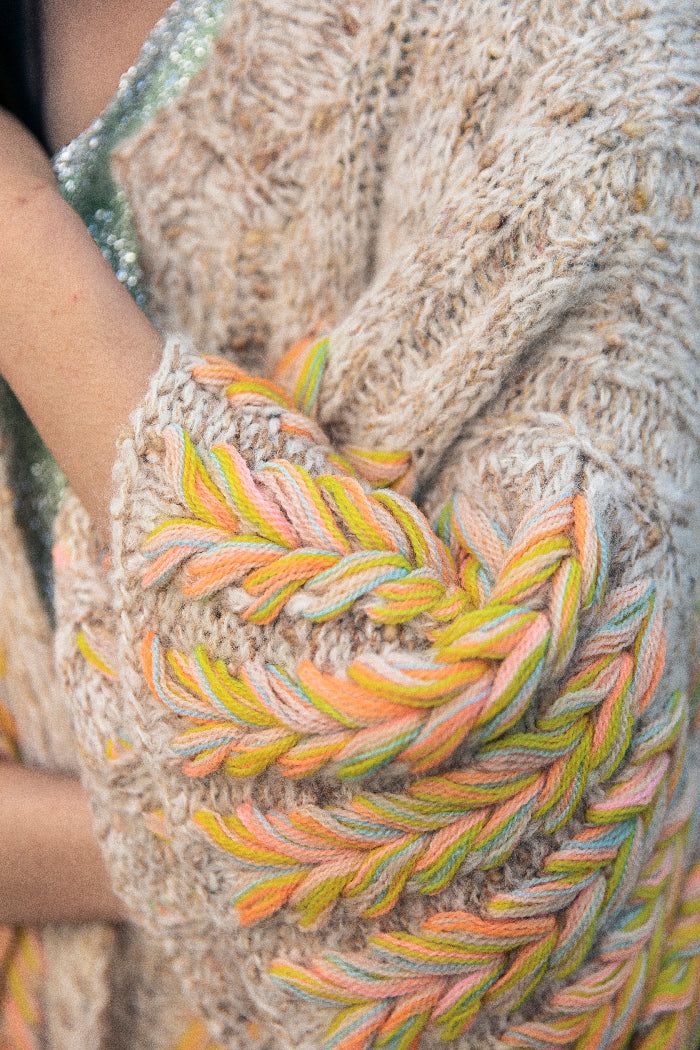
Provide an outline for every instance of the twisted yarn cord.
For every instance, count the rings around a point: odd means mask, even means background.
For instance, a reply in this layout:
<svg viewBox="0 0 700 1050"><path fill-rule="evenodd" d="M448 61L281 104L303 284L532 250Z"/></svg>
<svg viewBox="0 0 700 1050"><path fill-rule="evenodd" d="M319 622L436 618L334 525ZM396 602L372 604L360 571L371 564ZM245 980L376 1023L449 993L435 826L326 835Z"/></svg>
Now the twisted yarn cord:
<svg viewBox="0 0 700 1050"><path fill-rule="evenodd" d="M255 661L235 672L199 647L192 653L164 649L155 631L143 639L143 668L153 694L188 724L173 743L191 776L223 768L234 776L256 776L275 764L285 776L305 777L325 768L342 777L366 776L393 762L409 778L402 792L357 795L343 808L310 806L288 813L241 806L231 817L200 810L194 820L251 875L235 903L243 922L257 922L290 904L304 923L314 922L341 897L356 898L367 917L387 913L407 886L429 893L441 890L459 873L503 863L534 822L549 834L578 816L572 832L549 852L537 877L486 896L478 912L435 912L415 934L398 930L371 935L364 953L328 955L307 965L274 964L270 973L288 989L339 1010L326 1045L344 1050L416 1048L427 1025L435 1025L446 1040L460 1037L483 1009L503 1015L525 1004L546 975L560 985L545 994L548 1011L537 1032L506 1031L513 1045L622 1046L637 1020L641 989L660 974L660 931L675 909L690 809L667 811L678 785L687 726L687 701L678 695L650 706L664 667L664 639L653 588L639 580L605 595L608 551L586 499L578 492L534 509L509 542L463 495L448 504L433 531L414 505L394 491L369 492L351 473L316 477L285 461L273 461L253 473L233 446L213 447L206 464L185 431L171 428L165 436L170 476L190 516L163 522L146 538L144 586L156 586L177 573L186 594L199 595L234 586L243 618L266 624L284 613L322 622L354 608L381 625L412 624L411 648L397 634L381 653L360 654L338 675L303 660L294 671ZM295 399L307 408L316 399L324 349L314 344L317 360L300 369ZM232 396L287 413L256 381ZM426 775L460 750L459 768ZM645 868L647 841L657 844L652 866Z"/></svg>
<svg viewBox="0 0 700 1050"><path fill-rule="evenodd" d="M275 460L253 474L233 446L213 448L211 475L186 432L171 427L165 435L170 475L192 517L165 520L145 539L144 552L150 563L143 576L144 587L159 585L179 570L184 576L183 591L196 597L235 584L242 596L242 618L267 624L283 610L318 622L338 616L356 604L376 623L395 624L413 621L425 638L425 649L408 652L400 648L355 659L342 677L322 672L306 661L290 677L279 668L255 666L237 681L198 650L193 663L179 656L170 662L180 682L169 676L152 638L144 651L144 667L154 695L200 724L175 745L190 757L187 772L209 772L231 752L250 748L281 763L291 775L309 775L331 761L344 776L363 775L396 759L422 773L450 756L473 728L481 740L496 737L518 721L545 674L560 674L575 645L580 612L599 602L605 577L605 551L585 500L577 494L543 508L525 523L509 550L491 525L460 498L443 521L457 558L410 501L389 489L367 493L356 479L332 474L313 479L302 467ZM611 631L624 632L625 624L611 624Z"/></svg>
<svg viewBox="0 0 700 1050"><path fill-rule="evenodd" d="M697 793L690 791L677 812L671 812L657 842L654 858L637 883L637 895L626 908L643 857L645 837L664 810L678 783L684 748L677 748L675 762L667 749L650 754L643 732L631 755L631 772L623 773L611 791L616 809L608 798L587 808L583 828L544 861L542 876L521 884L516 890L494 894L480 912L437 912L424 922L420 934L382 933L369 937L369 951L351 956L329 954L303 968L280 961L272 965L271 974L292 991L340 1010L328 1033L327 1048L416 1047L427 1024L437 1025L444 1039L458 1039L473 1023L481 1009L510 1013L524 1004L546 974L557 982L575 974L570 984L559 987L545 1002L556 1017L551 1021L508 1028L502 1039L517 1047L577 1046L591 1048L623 1046L635 1020L648 963L647 944L658 953L664 928L662 890L682 873L683 845ZM589 966L580 970L600 930L604 932Z"/></svg>
<svg viewBox="0 0 700 1050"><path fill-rule="evenodd" d="M279 361L274 373L275 380L289 391L294 404L308 417L315 417L319 395L330 352L330 339L326 336L310 335L296 342ZM341 448L344 461L352 467L358 475L378 487L391 487L407 495L412 493L416 481L410 452L393 450L368 450L345 443Z"/></svg>
<svg viewBox="0 0 700 1050"><path fill-rule="evenodd" d="M692 810L698 803L697 788L687 788L675 805L671 807L654 850L629 901L602 936L592 960L570 984L557 988L540 1006L538 1020L513 1026L502 1035L505 1045L549 1050L576 1042L576 1047L627 1047L635 1028L640 1032L634 1046L683 1047L700 995L696 980L700 958L700 930L698 919L700 892L697 863L685 876L688 832L693 819ZM673 1032L680 1038L662 1042ZM666 1014L669 1010L678 1011L671 1020Z"/></svg>
<svg viewBox="0 0 700 1050"><path fill-rule="evenodd" d="M264 813L247 802L227 818L209 810L200 810L194 818L207 834L249 870L249 885L234 901L243 924L258 921L288 903L298 908L303 926L314 921L341 896L357 899L366 918L389 912L407 884L425 893L439 892L459 873L503 863L536 821L548 834L566 824L590 784L602 784L614 774L629 744L632 723L640 707L642 681L634 676L634 652L655 611L648 587L634 617L629 598L641 594L638 588L626 589L623 618L631 629L621 654L619 632L611 632L611 622L621 622L619 596L611 596L602 624L585 643L578 669L536 721L534 731L515 730L480 748L467 768L413 781L405 794L358 794L346 808L328 808L306 805L301 811ZM674 698L672 709L645 730L658 743L677 732L684 715L680 698ZM618 651L606 652L607 645L613 637ZM587 654L596 653L592 674Z"/></svg>
<svg viewBox="0 0 700 1050"><path fill-rule="evenodd" d="M700 860L691 869L684 887L681 903L670 936L664 938L663 947L658 976L645 1002L639 1024L641 1037L635 1042L635 1050L662 1050L674 1046L693 1046L700 1033Z"/></svg>

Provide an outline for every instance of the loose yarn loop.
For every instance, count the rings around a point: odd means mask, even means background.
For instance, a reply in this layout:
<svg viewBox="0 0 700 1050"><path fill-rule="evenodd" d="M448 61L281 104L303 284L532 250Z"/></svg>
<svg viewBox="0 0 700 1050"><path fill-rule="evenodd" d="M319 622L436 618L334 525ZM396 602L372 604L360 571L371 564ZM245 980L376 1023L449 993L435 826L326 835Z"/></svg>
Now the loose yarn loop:
<svg viewBox="0 0 700 1050"><path fill-rule="evenodd" d="M234 671L200 645L192 653L164 647L155 631L143 639L142 664L152 694L188 724L172 743L188 776L203 776L221 768L232 776L255 777L274 765L285 777L306 777L324 770L344 779L366 777L392 765L403 777L401 791L357 793L343 806L264 811L248 802L229 815L201 809L193 819L236 862L243 886L234 904L243 923L256 923L289 906L303 926L320 921L342 897L368 919L389 913L405 890L437 895L458 876L501 865L531 832L557 835L537 877L486 896L478 911L435 911L417 932L377 932L356 955L331 954L304 966L276 962L270 972L286 989L339 1010L326 1045L340 1050L416 1048L427 1025L436 1026L445 1040L461 1037L484 1009L511 1018L546 977L538 1022L504 1024L503 1043L523 1047L623 1047L640 1019L649 1050L668 1032L691 1026L698 952L696 876L681 887L695 788L680 781L689 707L681 695L652 703L664 666L665 642L653 586L640 579L607 592L607 547L586 498L578 492L533 509L510 540L461 494L446 506L433 530L416 506L395 490L369 491L341 460L338 474L315 477L294 464L278 459L253 472L233 446L215 446L206 463L184 430L171 427L165 435L169 475L189 516L164 521L146 538L144 586L157 586L178 574L184 593L195 597L233 586L241 597L241 618L265 624L284 614L322 622L353 610L381 625L413 624L410 647L398 632L379 653L359 653L346 669L327 671L304 659L293 670L256 660ZM212 358L196 365L198 379L224 387L227 396L275 413L280 426L306 427L271 384L233 377L232 365ZM327 349L320 341L294 350L295 401L308 409L315 403Z"/></svg>
<svg viewBox="0 0 700 1050"><path fill-rule="evenodd" d="M279 361L274 373L275 380L290 393L294 404L307 416L315 417L321 388L330 350L330 340L325 336L310 335L297 341ZM345 462L360 476L376 487L391 487L404 494L411 495L415 484L415 473L410 452L395 450L369 450L346 444L342 446L342 454Z"/></svg>

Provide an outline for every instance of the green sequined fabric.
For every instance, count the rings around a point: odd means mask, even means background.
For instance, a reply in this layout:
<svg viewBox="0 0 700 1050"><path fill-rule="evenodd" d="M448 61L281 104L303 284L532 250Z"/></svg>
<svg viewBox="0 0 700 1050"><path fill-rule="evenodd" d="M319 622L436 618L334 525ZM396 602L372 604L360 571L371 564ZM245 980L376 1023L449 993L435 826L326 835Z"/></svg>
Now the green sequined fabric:
<svg viewBox="0 0 700 1050"><path fill-rule="evenodd" d="M39 590L52 620L53 579L51 555L51 545L53 524L66 484L62 473L20 404L6 382L0 378L0 413L7 451L8 480L13 492L16 519L24 538L28 556L36 577Z"/></svg>
<svg viewBox="0 0 700 1050"><path fill-rule="evenodd" d="M111 102L90 127L55 155L53 165L61 193L81 217L119 280L126 286L140 306L148 313L148 292L139 263L139 250L125 194L115 185L110 168L110 155L116 144L143 126L160 108L173 100L205 62L231 0L175 0L147 39L134 66L125 73ZM0 384L0 416L9 441L8 467L15 498L17 521L24 534L31 563L48 610L52 614L53 584L51 553L53 522L67 484L58 466L7 385ZM115 348L115 352L127 352L128 348Z"/></svg>

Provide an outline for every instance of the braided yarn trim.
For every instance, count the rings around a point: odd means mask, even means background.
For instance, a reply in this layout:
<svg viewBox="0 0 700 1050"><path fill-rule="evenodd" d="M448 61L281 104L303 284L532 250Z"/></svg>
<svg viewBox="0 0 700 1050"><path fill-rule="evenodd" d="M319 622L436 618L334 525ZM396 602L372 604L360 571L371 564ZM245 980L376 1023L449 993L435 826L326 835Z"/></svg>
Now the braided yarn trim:
<svg viewBox="0 0 700 1050"><path fill-rule="evenodd" d="M408 495L412 492L415 480L411 454L402 450L369 450L347 444L338 449L330 445L323 432L314 421L319 394L326 368L330 347L329 337L308 336L295 343L279 362L271 381L253 377L229 361L215 355L205 355L193 369L192 376L205 386L222 389L230 403L267 407L270 401L286 411L279 414L280 429L284 432L310 438L323 447L329 460L340 470L362 478L375 487L390 487Z"/></svg>
<svg viewBox="0 0 700 1050"><path fill-rule="evenodd" d="M367 491L357 479L344 475L311 476L301 466L275 459L253 473L233 445L211 448L209 470L184 429L172 426L165 433L168 472L191 516L164 520L145 540L144 587L157 586L179 572L184 593L195 598L232 585L237 588L241 618L257 623L271 623L282 611L318 622L340 616L354 606L377 623L394 625L411 622L425 644L411 651L396 643L382 654L359 655L340 677L302 661L292 675L277 667L252 664L236 678L199 648L193 655L169 653L166 667L157 637L145 639L144 667L152 691L172 709L196 723L174 745L187 757L187 773L209 772L226 759L228 771L247 776L275 762L290 776L308 775L329 764L342 776L360 776L397 761L417 772L426 772L452 755L470 733L478 742L495 739L518 722L540 685L563 672L575 647L580 615L601 600L606 572L605 548L586 501L577 493L541 509L525 522L509 548L485 518L459 497L441 517L438 535L411 501L391 490ZM607 633L585 651L580 680L568 682L570 692L590 687L587 674L608 690L634 669L636 705L642 710L662 664L661 628L653 612L653 592L643 584L615 594ZM640 647L644 658L613 661L617 652L632 645L637 631L651 643ZM540 727L557 731L568 721L562 709L580 699L561 696L559 718ZM242 755L254 755L253 768Z"/></svg>
<svg viewBox="0 0 700 1050"><path fill-rule="evenodd" d="M233 815L224 817L210 810L199 810L194 819L212 840L234 857L248 874L245 888L234 901L243 925L258 921L289 904L299 912L301 926L313 923L341 897L353 900L363 917L375 917L391 911L406 886L426 894L440 893L458 875L478 869L487 870L504 863L523 839L537 830L551 833L561 828L571 817L586 791L605 785L611 805L631 816L655 789L666 768L663 762L652 763L612 780L610 768L620 762L625 728L614 718L608 740L616 740L617 750L607 770L602 770L590 748L596 731L572 743L568 733L566 760L545 758L543 771L518 775L518 759L522 757L505 736L503 748L493 750L502 760L513 754L513 763L489 768L488 761L411 784L406 794L357 794L346 808L325 808L309 805L289 813L261 811L249 803L239 806ZM654 728L657 746L672 743L683 725L684 705L676 698ZM603 809L589 810L599 823ZM526 734L512 734L523 742Z"/></svg>
<svg viewBox="0 0 700 1050"><path fill-rule="evenodd" d="M648 827L664 810L668 795L663 788L639 822L629 849L618 852L611 867L600 867L599 842L591 843L590 835L577 836L570 851L571 881L579 886L565 902L560 882L558 905L551 896L546 872L567 863L565 851L557 851L545 865L545 876L515 893L499 895L487 909L486 917L468 912L442 912L429 917L418 935L391 933L370 937L370 952L351 957L328 955L306 968L274 963L272 974L297 993L340 1010L328 1034L327 1047L415 1047L427 1024L436 1025L444 1039L456 1039L470 1028L482 1009L513 1012L523 1005L546 975L550 987L536 1009L537 1020L513 1024L502 1035L503 1044L515 1047L626 1047L638 1021L644 1022L647 985L654 986L667 929L671 929L671 942L689 944L689 964L683 959L681 979L693 980L698 952L697 933L698 888L693 875L687 884L687 900L677 917L674 906L682 876L691 805L686 797L668 810L653 855L636 879ZM517 905L508 919L493 916L493 904ZM585 879L581 855L592 843L593 853ZM689 988L687 999L689 1015L698 989Z"/></svg>
<svg viewBox="0 0 700 1050"><path fill-rule="evenodd" d="M202 456L184 429L171 427L165 434L168 473L188 515L161 523L145 540L145 588L177 576L184 593L194 597L233 587L243 620L267 624L283 614L321 622L353 610L382 625L411 624L410 646L397 631L381 653L359 653L344 671L329 673L307 660L290 669L257 660L234 670L200 646L190 653L164 647L154 631L143 640L142 663L152 694L187 724L172 743L187 775L202 776L221 768L235 777L257 776L274 766L286 777L306 777L324 770L342 778L365 778L390 765L403 776L401 791L357 793L346 805L265 812L247 802L229 816L201 809L194 820L238 864L244 886L235 903L242 923L256 923L290 906L303 926L320 920L342 896L368 918L388 914L407 889L436 895L458 876L502 864L533 829L556 837L537 877L487 895L477 911L435 911L416 932L391 931L369 935L365 952L328 955L302 966L277 961L270 972L286 989L339 1011L328 1032L328 1048L416 1047L429 1024L447 1040L461 1037L483 1010L512 1018L501 1034L506 1046L625 1046L654 988L660 1005L642 1016L646 1038L672 1023L663 1007L665 989L686 987L695 973L677 945L694 944L695 881L682 886L696 789L681 779L689 710L685 696L656 697L666 648L654 588L639 580L608 590L606 543L586 497L578 491L533 509L510 540L461 494L451 500L433 529L415 505L393 489L370 490L338 459L339 473L317 477L282 459L252 471L234 446L216 445ZM226 396L277 413L281 424L320 440L267 382L237 378L231 391L231 365L210 358L193 369L203 381L225 386ZM324 347L317 342L295 355L297 402L308 408L317 396ZM537 1024L512 1019L543 981ZM662 930L676 930L666 964Z"/></svg>
<svg viewBox="0 0 700 1050"><path fill-rule="evenodd" d="M461 871L492 867L506 859L535 822L551 833L567 822L588 787L608 781L628 748L633 721L644 708L660 673L663 645L655 616L653 591L643 583L617 592L603 606L602 624L587 639L574 671L552 695L528 732L518 727L478 747L471 762L458 770L413 781L407 793L357 795L348 807L332 810L307 805L301 813L264 813L248 803L227 819L207 810L197 813L197 822L219 844L251 870L251 884L236 902L243 922L256 921L292 900L306 923L313 921L341 895L357 898L368 917L390 911L407 881L426 894L440 891ZM278 668L245 670L234 680L220 660L216 666L201 648L193 658L172 649L164 660L157 635L147 635L143 663L154 693L180 714L210 719L178 736L173 745L180 754L192 749L192 737L201 745L201 733L216 750L185 769L200 774L228 755L224 767L237 776L250 770L249 741L231 721L232 706L247 687L248 724L253 732L252 709L259 723L273 712L270 699L284 672ZM278 735L263 753L256 734L256 759L274 760L287 775L303 775L310 770L290 764L299 745L282 733L296 727L278 724ZM682 718L679 700L657 728L657 741L673 737ZM638 654L645 642L651 658L640 671ZM212 726L213 695L219 702L220 721ZM347 762L335 770L345 776L358 770ZM306 691L307 708L317 694Z"/></svg>
<svg viewBox="0 0 700 1050"><path fill-rule="evenodd" d="M694 1046L700 1038L700 860L691 869L685 885L670 935L663 937L656 978L651 986L639 1021L640 1037L635 1050L664 1050L669 1047Z"/></svg>
<svg viewBox="0 0 700 1050"><path fill-rule="evenodd" d="M279 361L274 373L275 380L290 392L294 404L309 417L315 417L321 388L330 350L330 339L326 336L310 335L296 342ZM346 444L341 449L344 460L363 478L376 487L391 487L407 495L412 493L416 481L410 452L400 450L369 450Z"/></svg>

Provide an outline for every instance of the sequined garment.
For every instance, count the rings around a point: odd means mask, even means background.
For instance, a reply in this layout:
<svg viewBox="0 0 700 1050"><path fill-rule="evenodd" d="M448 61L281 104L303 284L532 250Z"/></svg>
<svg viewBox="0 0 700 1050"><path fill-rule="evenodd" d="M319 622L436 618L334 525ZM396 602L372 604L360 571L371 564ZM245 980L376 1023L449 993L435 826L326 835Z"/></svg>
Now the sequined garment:
<svg viewBox="0 0 700 1050"><path fill-rule="evenodd" d="M88 128L55 154L53 164L61 193L83 219L89 231L117 276L144 310L148 313L148 293L138 261L138 246L125 196L115 183L110 172L110 153L117 143L147 122L160 107L172 100L204 62L230 0L175 0L144 43L136 63L124 74L110 103ZM62 472L7 385L2 382L0 392L0 416L9 439L11 483L15 494L17 520L22 527L40 590L51 615L53 591L51 540L53 521L67 484Z"/></svg>
<svg viewBox="0 0 700 1050"><path fill-rule="evenodd" d="M450 1040L456 1049L692 1050L700 1001L698 712L690 698L697 521L700 224L691 193L698 183L696 0L659 4L465 0L240 0L232 4L207 61L178 97L112 149L111 168L128 199L163 355L114 457L109 572L88 517L69 492L55 523L56 634L47 643L59 689L28 646L20 609L0 609L22 646L17 679L49 732L69 711L80 769L113 887L137 921L128 931L154 947L152 971L131 956L126 993L109 973L110 1007L151 1013L125 1047L174 1050L162 1035L181 998L226 1050L432 1050ZM22 544L0 543L0 589L9 605L18 575L7 554ZM63 1039L72 1050L103 1050L105 1041ZM196 1022L184 1045L200 1042Z"/></svg>

